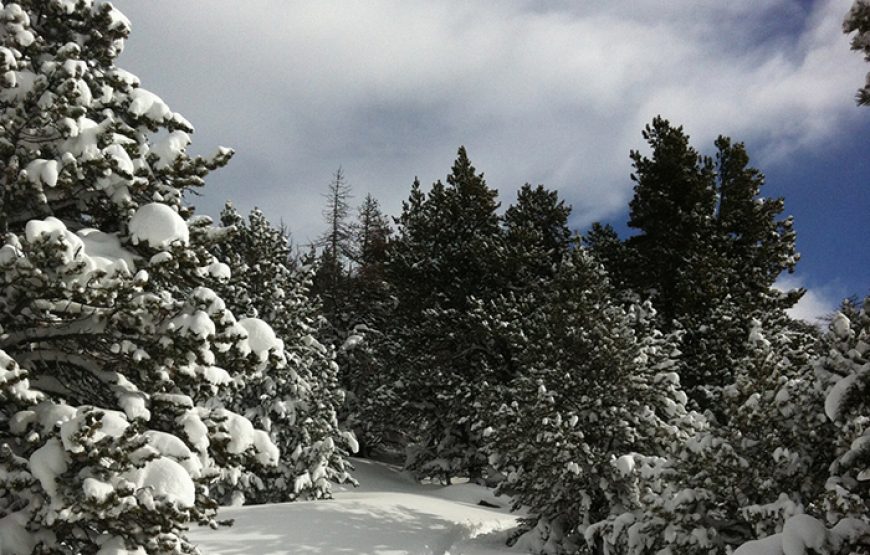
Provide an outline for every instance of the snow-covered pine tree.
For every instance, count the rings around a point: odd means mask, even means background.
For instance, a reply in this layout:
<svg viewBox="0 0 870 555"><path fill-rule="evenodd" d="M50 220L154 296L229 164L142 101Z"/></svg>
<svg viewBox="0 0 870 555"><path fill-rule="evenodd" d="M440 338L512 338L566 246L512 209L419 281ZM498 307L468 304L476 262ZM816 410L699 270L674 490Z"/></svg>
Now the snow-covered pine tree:
<svg viewBox="0 0 870 555"><path fill-rule="evenodd" d="M388 364L395 374L390 378L404 417L412 418L404 430L419 431L418 441L408 457L407 466L419 476L435 476L445 479L461 475L479 475L487 464L479 434L474 428L481 405L477 400L491 363L491 353L485 346L486 338L471 333L474 322L467 317L468 310L478 301L485 302L494 297L503 275L503 237L497 214L496 191L488 187L482 175L475 172L464 148L460 148L446 185L437 181L425 195L416 181L398 222L398 234L390 249L386 272L397 297L396 316L391 330L398 345L397 358Z"/></svg>
<svg viewBox="0 0 870 555"><path fill-rule="evenodd" d="M254 208L246 222L229 202L221 214L221 223L233 230L228 239L216 246L215 254L229 265L231 276L219 290L235 313L248 315L239 323L246 328L262 328L265 321L283 345L284 356L263 365L262 371L227 401L228 405L241 412L256 425L269 432L271 439L281 452L280 462L274 470L247 477L246 502L278 502L296 499L330 497L332 482L351 481L345 456L356 449L356 443L351 433L339 430L336 413L343 402L343 394L339 388L334 351L314 338L321 316L316 302L308 297L313 271L310 266L295 267L290 258L290 245L283 233L272 225L260 210Z"/></svg>
<svg viewBox="0 0 870 555"><path fill-rule="evenodd" d="M796 482L803 485L812 480L817 497L810 506L797 506L786 498L769 512L780 521L774 533L761 539L746 542L735 551L735 555L789 555L793 553L810 553L822 555L870 555L870 447L870 394L870 362L867 355L870 348L870 319L867 312L870 299L865 299L863 309L847 301L831 321L828 332L821 340L821 353L803 368L816 388L811 398L804 396L788 400L795 408L815 417L817 434L828 434L820 444L812 431L804 431L800 450L781 449L773 453L787 467L795 462L795 454L802 452L807 453L816 448L814 467L794 473L802 477ZM794 424L795 428L814 423L800 417ZM783 506L789 508L792 514L782 511ZM774 399L778 402L782 395L778 393Z"/></svg>
<svg viewBox="0 0 870 555"><path fill-rule="evenodd" d="M819 412L824 394L814 378L809 362L814 353L815 334L789 326L789 318L781 311L778 321L769 313L766 327L761 321L753 320L743 357L735 361L735 381L723 390L726 418L710 430L730 444L738 460L717 464L717 496L727 509L733 522L746 522L752 537L763 537L780 530L786 518L793 512L811 511L824 487L824 475L832 445L832 429Z"/></svg>
<svg viewBox="0 0 870 555"><path fill-rule="evenodd" d="M861 308L847 304L831 321L830 328L822 342L824 351L815 365L816 374L825 391L824 412L835 428L833 458L830 464L824 505L827 524L836 525L839 520L846 518L862 519L870 536L870 297L866 297ZM862 550L858 553L870 553L870 537Z"/></svg>
<svg viewBox="0 0 870 555"><path fill-rule="evenodd" d="M658 470L637 477L646 492L640 509L631 516L632 528L623 528L614 540L625 548L638 541L651 551L668 548L675 552L697 554L719 553L754 538L765 537L780 531L789 517L816 510L814 505L824 488L824 476L831 445L831 430L819 413L822 394L808 365L815 336L783 325L773 325L766 335L760 322L754 321L746 340L744 355L734 362L735 382L723 389L723 422L712 422L699 428Z"/></svg>
<svg viewBox="0 0 870 555"><path fill-rule="evenodd" d="M772 288L777 277L784 271L791 271L798 260L791 218L780 219L784 200L760 197L763 175L751 166L744 146L721 136L716 142L716 159L698 155L681 127L675 127L659 116L642 132L652 151L651 157L633 151L635 194L630 204L630 226L641 231L618 246L612 229L597 226L586 241L606 267L616 284L651 300L659 313L659 326L666 331L683 328L681 378L691 399L702 407L716 409L720 387L732 382L733 361L740 358L753 318L767 324L765 314L777 313L794 305L802 294L800 290L784 293Z"/></svg>
<svg viewBox="0 0 870 555"><path fill-rule="evenodd" d="M599 553L603 546L603 527L608 518L636 509L640 502L633 471L637 461L666 456L674 445L686 441L696 415L687 413L678 377L673 371L676 353L674 341L654 330L652 307L635 305L626 309L614 303L605 273L584 250L567 253L550 286L512 301L518 318L506 318L502 326L521 326L526 348L517 353L515 378L506 386L506 401L491 416L483 433L492 452L490 462L507 477L499 490L513 495L515 507L528 507L532 515L519 530L524 545L537 553Z"/></svg>
<svg viewBox="0 0 870 555"><path fill-rule="evenodd" d="M183 532L192 522L215 522L214 484L231 490L242 471L276 465L278 452L266 432L255 429L247 419L214 401L258 373L264 360L277 363L284 354L270 329L246 330L211 287L230 276L226 265L217 261L207 249L224 234L205 218L195 218L182 199L184 191L203 184L206 173L226 163L232 152L224 148L212 159L186 155L192 126L154 94L141 87L137 78L114 65L131 28L123 15L109 4L67 0L24 0L0 6L0 130L0 166L4 244L0 250L0 365L0 549L4 554L55 553L194 553Z"/></svg>
<svg viewBox="0 0 870 555"><path fill-rule="evenodd" d="M675 553L698 554L722 553L746 543L740 553L804 553L795 546L814 549L813 553L836 554L861 553L857 542L870 528L860 517L867 508L854 502L861 499L846 492L837 478L828 478L832 454L849 452L855 437L838 438L834 426L824 414L825 392L833 382L817 378L832 375L811 361L815 334L773 323L767 333L757 320L748 334L744 357L735 361L735 382L723 388L725 422L697 422L701 426L667 458L644 466L636 477L640 490L645 492L637 509L611 518L600 530L619 552L644 553L667 549ZM794 551L782 550L788 544Z"/></svg>
<svg viewBox="0 0 870 555"><path fill-rule="evenodd" d="M851 46L853 50L863 52L866 61L870 61L870 3L866 0L855 0L850 10L844 18L843 27L843 32L847 34L856 33L852 38ZM870 73L868 73L866 79L866 84L858 90L856 98L859 105L870 105Z"/></svg>

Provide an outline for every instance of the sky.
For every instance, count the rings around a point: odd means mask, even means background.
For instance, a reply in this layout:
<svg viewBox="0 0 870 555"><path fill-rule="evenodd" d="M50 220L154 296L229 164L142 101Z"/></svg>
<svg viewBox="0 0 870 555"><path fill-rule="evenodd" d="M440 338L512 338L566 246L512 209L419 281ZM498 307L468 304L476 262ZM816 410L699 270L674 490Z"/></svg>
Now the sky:
<svg viewBox="0 0 870 555"><path fill-rule="evenodd" d="M237 151L231 165L210 175L201 196L190 199L200 213L216 216L227 199L245 213L256 205L274 222L285 222L300 245L323 233L323 194L338 166L342 167L357 204L370 192L389 215L397 215L415 177L425 185L446 177L461 144L507 207L522 183L545 184L573 206L572 226L583 232L594 220L610 223L624 235L632 191L630 149L646 149L640 130L658 114L685 128L697 150L712 155L714 139L721 134L745 143L754 165L766 174L765 196L784 196L787 214L794 215L801 258L796 272L779 280L782 287L804 286L809 290L793 314L810 319L831 311L843 296L870 294L870 108L858 108L853 99L869 68L840 29L852 0L798 0L544 1L334 1L118 0L113 2L132 22L133 32L118 63L195 125L192 153L209 154L224 145Z"/></svg>

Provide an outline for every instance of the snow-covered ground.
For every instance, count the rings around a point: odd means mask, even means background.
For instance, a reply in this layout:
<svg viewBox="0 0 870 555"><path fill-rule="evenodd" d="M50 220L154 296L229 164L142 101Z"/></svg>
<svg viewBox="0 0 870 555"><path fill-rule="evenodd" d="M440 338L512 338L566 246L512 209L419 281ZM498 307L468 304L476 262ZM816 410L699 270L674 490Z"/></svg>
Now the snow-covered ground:
<svg viewBox="0 0 870 555"><path fill-rule="evenodd" d="M508 498L492 496L491 490L471 484L444 486L416 483L396 467L383 463L354 459L355 476L361 484L359 488L337 487L333 500L266 505L223 509L219 517L236 519L232 527L215 530L203 529L193 530L191 536L207 555L356 554L396 555L400 554L475 555L492 555L523 552L504 545L510 529L515 526L517 515L509 513ZM480 500L500 507L495 509L479 505Z"/></svg>

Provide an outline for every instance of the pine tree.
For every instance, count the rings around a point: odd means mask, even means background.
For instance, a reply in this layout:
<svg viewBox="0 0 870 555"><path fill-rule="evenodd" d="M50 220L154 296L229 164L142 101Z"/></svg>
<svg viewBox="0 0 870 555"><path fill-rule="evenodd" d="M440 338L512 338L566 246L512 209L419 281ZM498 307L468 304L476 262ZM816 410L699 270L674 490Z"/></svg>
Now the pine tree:
<svg viewBox="0 0 870 555"><path fill-rule="evenodd" d="M113 65L131 28L123 15L107 3L35 0L3 5L0 31L4 70L0 93L0 159L3 201L0 210L5 235L0 254L0 365L0 530L0 552L96 553L122 549L157 554L196 552L183 533L192 522L214 523L216 491L237 489L236 475L276 465L278 453L265 431L255 429L246 418L214 402L261 373L260 364L276 364L284 356L267 325L258 336L231 312L212 288L228 277L227 267L210 255L209 248L225 234L181 202L184 191L202 185L208 172L225 164L233 153L224 148L213 158L190 157L185 151L193 127L132 75Z"/></svg>
<svg viewBox="0 0 870 555"><path fill-rule="evenodd" d="M238 410L245 410L245 415L269 433L272 440L282 453L277 469L262 476L250 477L245 495L248 501L260 502L327 497L331 494L331 481L349 481L348 466L344 457L355 449L356 439L338 428L336 414L343 402L333 350L321 344L314 336L321 318L317 304L308 297L312 276L311 267L292 268L290 245L284 233L270 224L261 211L254 209L246 220L228 203L221 215L222 224L235 230L230 238L218 246L216 254L229 265L231 276L220 290L234 312L248 315L251 322L265 321L283 343L286 357L277 364L268 366L241 391L234 394L228 404Z"/></svg>
<svg viewBox="0 0 870 555"><path fill-rule="evenodd" d="M779 219L784 200L759 197L764 177L750 165L744 146L721 136L716 142L716 159L699 155L682 129L657 116L642 134L652 149L651 158L633 151L635 194L630 205L630 226L641 232L618 245L611 228L594 227L586 242L606 266L615 283L652 301L659 313L659 324L665 331L683 329L681 380L694 401L705 407L715 407L719 389L732 381L733 360L740 358L753 319L779 321L779 314L796 303L803 291L781 293L772 287L781 272L792 271L798 258L791 218Z"/></svg>
<svg viewBox="0 0 870 555"><path fill-rule="evenodd" d="M343 330L339 339L338 359L342 385L348 391L345 419L359 438L361 455L369 455L372 450L389 443L389 427L383 425L392 420L392 416L383 410L391 403L390 399L382 399L380 395L389 395L389 384L384 381L382 370L393 346L389 332L393 306L393 298L386 280L385 266L391 229L388 220L381 211L378 201L370 193L364 199L358 210L358 217L354 226L353 259L355 267L349 278L346 292L348 329Z"/></svg>
<svg viewBox="0 0 870 555"><path fill-rule="evenodd" d="M567 226L571 208L558 198L556 191L549 191L541 185L533 188L527 183L518 191L516 203L507 209L503 217L511 268L508 272L517 285L524 284L533 284L540 279L552 278L564 256L565 252L571 248L574 242L573 234Z"/></svg>
<svg viewBox="0 0 870 555"><path fill-rule="evenodd" d="M449 480L452 475L480 475L486 464L486 457L480 449L479 431L475 430L481 405L476 398L490 366L497 362L498 355L487 348L486 339L470 333L473 322L466 314L476 303L493 298L503 282L503 237L497 214L496 192L487 186L482 174L478 174L461 147L446 185L438 181L425 195L416 181L398 222L398 235L391 247L387 267L388 278L394 288L397 304L393 331L396 343L401 347L397 360L391 362L394 398L403 400L401 409L410 420L405 429L419 431L418 441L407 463L408 467L420 476L435 476Z"/></svg>
<svg viewBox="0 0 870 555"><path fill-rule="evenodd" d="M867 393L869 388L867 353L870 330L866 299L863 309L847 302L831 320L828 333L822 338L820 351L803 369L803 382L813 383L812 388L802 387L804 394L796 397L793 378L773 399L779 405L787 404L799 418L789 418L790 428L797 432L800 442L789 441L795 433L784 434L785 445L772 452L779 464L772 471L773 478L764 482L764 487L782 477L782 469L792 470L795 478L791 495L781 495L779 501L765 506L748 506L741 510L755 525L767 523L769 536L761 540L747 542L734 554L749 555L762 548L771 553L809 552L827 555L870 554L870 527L867 476L870 465L870 427L868 421ZM801 486L801 494L810 483L815 498L803 503L796 502L794 491ZM809 458L815 464L803 467L795 464L799 455Z"/></svg>
<svg viewBox="0 0 870 555"><path fill-rule="evenodd" d="M487 437L493 465L507 476L499 490L513 494L514 507L529 507L530 514L517 533L525 547L537 553L600 553L606 519L637 507L639 493L633 483L634 461L666 456L672 445L684 442L693 426L674 371L676 350L673 340L657 332L652 325L652 307L635 305L627 309L615 304L604 272L585 251L576 250L566 256L549 288L514 298L515 318L503 318L504 325L522 329L515 334L524 344L517 358L518 371L506 387L505 401L489 419L483 435Z"/></svg>
<svg viewBox="0 0 870 555"><path fill-rule="evenodd" d="M865 0L855 0L850 10L844 19L843 26L843 31L847 34L856 33L852 39L851 46L853 50L864 52L865 60L870 61L870 4ZM870 73L868 73L865 86L858 90L856 97L858 105L870 105Z"/></svg>
<svg viewBox="0 0 870 555"><path fill-rule="evenodd" d="M709 298L721 297L719 275L724 262L710 243L712 239L709 229L715 209L716 193L714 185L715 173L712 160L698 155L681 128L674 128L665 120L657 118L641 133L652 149L652 159L635 150L631 154L635 171L631 179L636 182L635 194L630 204L629 226L642 232L626 241L634 254L632 273L637 281L636 286L642 293L650 295L664 322L699 313Z"/></svg>
<svg viewBox="0 0 870 555"><path fill-rule="evenodd" d="M627 267L631 262L626 246L620 239L614 228L609 224L602 225L596 221L582 237L583 244L594 257L607 269L611 283L620 291L626 291L630 287L626 280L630 279L631 273Z"/></svg>
<svg viewBox="0 0 870 555"><path fill-rule="evenodd" d="M391 230L389 222L382 212L378 201L371 194L367 194L358 210L357 224L353 227L354 243L352 249L354 262L361 268L360 272L364 274L370 272L382 271L383 264L386 259L387 242L391 234Z"/></svg>

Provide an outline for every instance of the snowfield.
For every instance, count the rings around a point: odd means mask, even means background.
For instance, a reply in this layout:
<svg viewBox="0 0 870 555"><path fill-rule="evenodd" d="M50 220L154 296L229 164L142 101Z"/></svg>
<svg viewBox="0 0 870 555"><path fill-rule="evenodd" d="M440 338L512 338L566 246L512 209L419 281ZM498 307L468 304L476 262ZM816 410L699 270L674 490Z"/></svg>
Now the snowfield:
<svg viewBox="0 0 870 555"><path fill-rule="evenodd" d="M490 555L525 552L505 546L510 529L516 525L517 514L509 512L508 497L495 497L490 490L473 484L458 484L450 486L416 483L396 466L354 458L355 475L361 486L357 488L337 486L333 500L223 508L219 514L220 519L235 519L235 525L215 530L202 528L191 531L191 539L208 555L351 554L380 554ZM479 505L480 500L500 507L495 509Z"/></svg>

